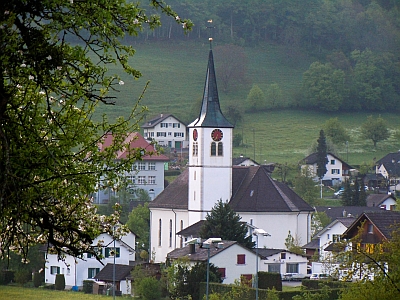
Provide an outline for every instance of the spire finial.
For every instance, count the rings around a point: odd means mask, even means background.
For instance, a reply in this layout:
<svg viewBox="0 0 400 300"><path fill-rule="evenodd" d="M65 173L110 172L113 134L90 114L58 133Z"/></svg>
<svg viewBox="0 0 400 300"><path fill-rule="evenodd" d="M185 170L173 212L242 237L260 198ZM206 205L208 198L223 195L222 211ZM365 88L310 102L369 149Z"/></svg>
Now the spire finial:
<svg viewBox="0 0 400 300"><path fill-rule="evenodd" d="M212 25L213 20L211 19L210 18L207 22L209 25L207 27L209 30L209 34L210 50L212 49L212 40L213 42L212 34L212 30L214 27Z"/></svg>

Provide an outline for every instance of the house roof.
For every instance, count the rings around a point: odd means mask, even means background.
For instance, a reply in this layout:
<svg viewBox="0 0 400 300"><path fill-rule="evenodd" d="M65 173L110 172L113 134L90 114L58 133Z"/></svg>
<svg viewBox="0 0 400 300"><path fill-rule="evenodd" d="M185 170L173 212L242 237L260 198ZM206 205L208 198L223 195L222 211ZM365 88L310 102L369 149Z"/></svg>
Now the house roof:
<svg viewBox="0 0 400 300"><path fill-rule="evenodd" d="M389 153L382 158L377 161L376 163L379 164L388 163L392 163L393 161L398 162L400 162L400 150L396 152Z"/></svg>
<svg viewBox="0 0 400 300"><path fill-rule="evenodd" d="M261 259L266 259L271 256L282 252L289 253L300 256L305 257L305 255L298 254L287 250L285 249L278 249L262 248L258 248L258 254L263 258ZM256 252L256 249L252 249L253 252Z"/></svg>
<svg viewBox="0 0 400 300"><path fill-rule="evenodd" d="M151 119L141 126L143 128L151 128L155 127L155 126L163 121L168 118L171 117L175 118L176 120L185 125L185 123L178 119L178 118L171 114L159 114L156 116L151 118Z"/></svg>
<svg viewBox="0 0 400 300"><path fill-rule="evenodd" d="M194 236L198 237L199 235L199 233L205 221L206 220L200 220L192 225L176 233L177 235L186 236Z"/></svg>
<svg viewBox="0 0 400 300"><path fill-rule="evenodd" d="M338 223L342 223L346 228L350 227L356 219L355 217L349 216L347 217L341 217L337 218L324 228L315 235L317 237L322 236L322 234L323 234L331 229L331 227Z"/></svg>
<svg viewBox="0 0 400 300"><path fill-rule="evenodd" d="M386 200L391 198L391 199L395 200L395 199L392 195L386 194L371 194L367 196L366 201L368 207L378 207Z"/></svg>
<svg viewBox="0 0 400 300"><path fill-rule="evenodd" d="M312 165L317 163L318 159L317 155L319 154L316 152L313 153L309 155L305 158L303 160L306 164L310 164ZM329 152L327 154L332 156L338 160L340 160L345 168L349 169L353 169L353 167L349 165L341 159L335 155Z"/></svg>
<svg viewBox="0 0 400 300"><path fill-rule="evenodd" d="M239 156L241 157L233 158L232 161L232 165L234 166L238 166L242 163L248 160L252 161L254 164L255 165L259 165L258 163L251 159L252 158L247 157Z"/></svg>
<svg viewBox="0 0 400 300"><path fill-rule="evenodd" d="M344 237L350 237L356 235L362 222L365 220L369 220L376 228L382 235L384 237L388 239L391 237L391 233L395 224L400 224L400 212L396 211L380 210L381 211L370 212L366 212L359 216L357 219L343 234Z"/></svg>
<svg viewBox="0 0 400 300"><path fill-rule="evenodd" d="M130 273L133 270L134 266L118 264L116 264L115 267L115 281L119 281L124 280L131 277ZM93 278L100 281L113 281L114 271L114 264L109 263Z"/></svg>
<svg viewBox="0 0 400 300"><path fill-rule="evenodd" d="M303 246L301 247L304 249L310 249L314 250L319 248L320 240L319 238L313 238L311 241Z"/></svg>
<svg viewBox="0 0 400 300"><path fill-rule="evenodd" d="M138 132L128 133L123 143L127 146L122 150L117 152L116 159L126 159L129 155L129 149L136 149L138 148L144 150L144 155L142 156L142 160L147 161L169 161L168 157L162 154L157 154L154 146L144 139L142 135ZM102 143L99 144L99 150L102 151L106 148L112 145L114 138L111 132L105 135Z"/></svg>
<svg viewBox="0 0 400 300"><path fill-rule="evenodd" d="M314 210L306 202L287 186L284 184L273 180L268 171L264 166L257 166L239 167L235 166L232 170L232 196L229 203L232 209L237 212L289 212L310 211ZM149 205L150 208L188 209L188 170L186 169L182 174L152 201Z"/></svg>
<svg viewBox="0 0 400 300"><path fill-rule="evenodd" d="M205 127L228 128L232 128L234 127L224 116L221 111L218 93L217 84L214 65L213 54L212 50L210 48L209 55L208 64L205 83L202 104L200 113L198 118L188 126L191 127Z"/></svg>
<svg viewBox="0 0 400 300"><path fill-rule="evenodd" d="M315 208L316 212L325 212L328 217L332 220L334 220L338 218L345 217L350 215L357 218L359 216L363 213L367 211L378 211L382 210L378 207L356 206L339 206L335 207L325 206L318 206L316 207Z"/></svg>
<svg viewBox="0 0 400 300"><path fill-rule="evenodd" d="M202 248L202 244L195 244L192 246L188 245L182 248L178 248L172 251L167 254L167 259L177 259L183 257L188 257L190 261L207 261L208 255L208 248ZM210 247L210 258L222 252L233 245L237 245L240 247L247 249L239 244L235 241L230 241L222 240L223 248L218 248L216 244ZM191 251L191 247L194 247L195 250L193 254Z"/></svg>

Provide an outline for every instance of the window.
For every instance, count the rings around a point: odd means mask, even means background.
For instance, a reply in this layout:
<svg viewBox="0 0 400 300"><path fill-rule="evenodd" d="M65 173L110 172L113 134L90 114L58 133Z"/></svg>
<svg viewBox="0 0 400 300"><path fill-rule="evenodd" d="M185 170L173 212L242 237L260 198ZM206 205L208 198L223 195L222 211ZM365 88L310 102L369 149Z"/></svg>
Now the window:
<svg viewBox="0 0 400 300"><path fill-rule="evenodd" d="M286 253L281 253L281 259L286 259Z"/></svg>
<svg viewBox="0 0 400 300"><path fill-rule="evenodd" d="M118 247L115 248L115 252L114 249L114 247L109 247L105 248L105 256L106 258L111 257L113 257L115 253L115 257L118 258L120 257L120 248Z"/></svg>
<svg viewBox="0 0 400 300"><path fill-rule="evenodd" d="M192 152L193 156L197 156L198 154L198 144L197 142L193 142L193 147Z"/></svg>
<svg viewBox="0 0 400 300"><path fill-rule="evenodd" d="M136 177L134 176L127 176L126 179L129 185L130 184L135 184L136 182L135 181Z"/></svg>
<svg viewBox="0 0 400 300"><path fill-rule="evenodd" d="M146 168L146 163L144 162L139 162L138 165L138 170L145 170Z"/></svg>
<svg viewBox="0 0 400 300"><path fill-rule="evenodd" d="M334 243L340 242L341 238L341 235L337 234L333 234L332 237Z"/></svg>
<svg viewBox="0 0 400 300"><path fill-rule="evenodd" d="M295 263L290 263L286 264L286 273L299 273L299 264Z"/></svg>
<svg viewBox="0 0 400 300"><path fill-rule="evenodd" d="M172 247L172 219L170 219L169 226L169 247Z"/></svg>
<svg viewBox="0 0 400 300"><path fill-rule="evenodd" d="M217 143L213 142L211 144L211 156L216 156L216 144Z"/></svg>
<svg viewBox="0 0 400 300"><path fill-rule="evenodd" d="M240 265L244 265L245 263L245 254L238 254L237 257L237 264Z"/></svg>
<svg viewBox="0 0 400 300"><path fill-rule="evenodd" d="M101 268L88 268L88 277L89 279L93 278L99 273L100 269Z"/></svg>
<svg viewBox="0 0 400 300"><path fill-rule="evenodd" d="M146 176L138 176L138 179L137 184L146 184Z"/></svg>
<svg viewBox="0 0 400 300"><path fill-rule="evenodd" d="M160 124L161 128L168 128L168 123L162 123Z"/></svg>
<svg viewBox="0 0 400 300"><path fill-rule="evenodd" d="M373 228L374 230L373 225L374 224L368 224L368 233L371 234L373 233Z"/></svg>
<svg viewBox="0 0 400 300"><path fill-rule="evenodd" d="M155 162L149 162L148 165L148 170L156 170L156 166Z"/></svg>
<svg viewBox="0 0 400 300"><path fill-rule="evenodd" d="M60 274L60 267L56 266L51 266L50 269L50 273L54 275L55 274Z"/></svg>
<svg viewBox="0 0 400 300"><path fill-rule="evenodd" d="M330 165L334 165L335 164L335 160L333 158L330 163L332 164Z"/></svg>
<svg viewBox="0 0 400 300"><path fill-rule="evenodd" d="M332 169L331 172L331 174L340 174L340 169Z"/></svg>
<svg viewBox="0 0 400 300"><path fill-rule="evenodd" d="M222 156L223 154L223 143L221 142L220 141L217 145L218 149L218 156Z"/></svg>
<svg viewBox="0 0 400 300"><path fill-rule="evenodd" d="M101 256L102 254L102 248L100 247L94 247L93 249L95 253L97 253L98 256ZM87 258L95 258L95 256L90 253L88 253L87 256Z"/></svg>
<svg viewBox="0 0 400 300"><path fill-rule="evenodd" d="M157 137L166 137L166 135L167 137L166 132L157 132Z"/></svg>
<svg viewBox="0 0 400 300"><path fill-rule="evenodd" d="M161 241L162 225L162 221L163 220L159 219L159 225L158 240L158 246L161 246Z"/></svg>
<svg viewBox="0 0 400 300"><path fill-rule="evenodd" d="M172 132L168 132L168 136L172 136Z"/></svg>
<svg viewBox="0 0 400 300"><path fill-rule="evenodd" d="M150 137L154 137L154 132L150 132Z"/></svg>
<svg viewBox="0 0 400 300"><path fill-rule="evenodd" d="M180 123L173 123L173 128L180 128Z"/></svg>
<svg viewBox="0 0 400 300"><path fill-rule="evenodd" d="M226 278L226 269L224 268L218 268L217 270L220 274L222 279Z"/></svg>
<svg viewBox="0 0 400 300"><path fill-rule="evenodd" d="M182 132L175 132L174 135L174 137L184 137L184 133Z"/></svg>
<svg viewBox="0 0 400 300"><path fill-rule="evenodd" d="M148 176L148 182L146 183L151 184L156 184L156 176Z"/></svg>
<svg viewBox="0 0 400 300"><path fill-rule="evenodd" d="M275 273L280 273L280 264L268 264L268 272Z"/></svg>
<svg viewBox="0 0 400 300"><path fill-rule="evenodd" d="M330 234L327 234L327 238L329 241L330 238Z"/></svg>
<svg viewBox="0 0 400 300"><path fill-rule="evenodd" d="M250 287L252 286L252 281L253 275L251 274L241 274L241 284L243 284Z"/></svg>

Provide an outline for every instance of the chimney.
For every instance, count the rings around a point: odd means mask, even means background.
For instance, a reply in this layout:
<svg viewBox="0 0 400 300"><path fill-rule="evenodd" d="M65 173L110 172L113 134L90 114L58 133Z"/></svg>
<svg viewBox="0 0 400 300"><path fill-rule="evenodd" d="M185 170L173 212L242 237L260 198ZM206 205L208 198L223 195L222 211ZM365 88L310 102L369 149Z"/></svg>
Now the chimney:
<svg viewBox="0 0 400 300"><path fill-rule="evenodd" d="M346 210L343 210L342 216L345 217L347 216L347 214Z"/></svg>
<svg viewBox="0 0 400 300"><path fill-rule="evenodd" d="M195 252L195 243L191 243L190 245L189 243L190 254L194 254Z"/></svg>

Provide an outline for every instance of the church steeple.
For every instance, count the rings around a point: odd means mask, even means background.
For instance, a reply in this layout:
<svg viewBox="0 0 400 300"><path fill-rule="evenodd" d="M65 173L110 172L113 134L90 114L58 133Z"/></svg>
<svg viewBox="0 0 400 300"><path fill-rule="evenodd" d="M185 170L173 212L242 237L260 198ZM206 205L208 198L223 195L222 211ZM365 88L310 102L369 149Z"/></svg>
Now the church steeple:
<svg viewBox="0 0 400 300"><path fill-rule="evenodd" d="M201 110L199 116L193 123L188 126L193 127L209 127L228 128L232 128L234 127L224 116L221 111L220 106L217 85L216 77L215 72L213 54L212 49L210 49L209 54L207 71L202 102Z"/></svg>

